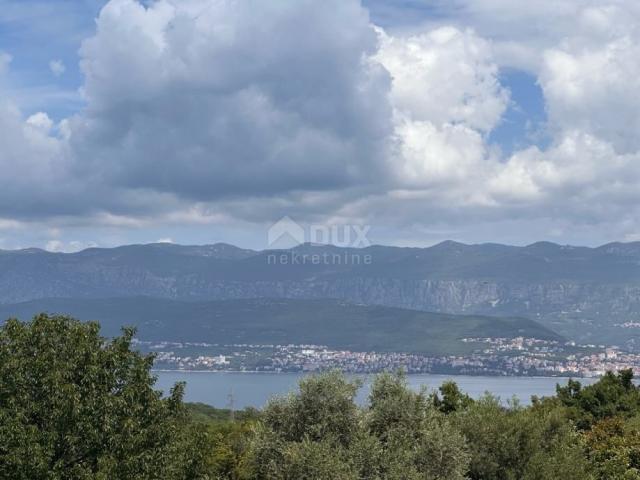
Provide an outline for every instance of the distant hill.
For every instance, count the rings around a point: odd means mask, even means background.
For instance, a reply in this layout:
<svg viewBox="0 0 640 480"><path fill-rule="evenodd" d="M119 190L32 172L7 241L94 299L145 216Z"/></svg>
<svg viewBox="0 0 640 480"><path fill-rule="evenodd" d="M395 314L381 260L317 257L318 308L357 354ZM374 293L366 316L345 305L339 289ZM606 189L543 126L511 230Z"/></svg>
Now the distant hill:
<svg viewBox="0 0 640 480"><path fill-rule="evenodd" d="M287 298L310 299L331 298L368 305L379 305L456 314L474 314L530 317L563 334L582 341L624 343L636 336L632 331L614 325L640 319L640 243L614 243L595 248L563 246L543 241L522 247L493 244L469 245L448 241L428 248L406 248L379 246L357 249L303 245L290 250L258 251L243 249L226 244L187 246L168 244L131 245L114 248L92 248L74 254L52 253L41 250L0 251L0 304L52 297L85 298L105 298L129 296L147 296L167 299L197 301L252 298Z"/></svg>
<svg viewBox="0 0 640 480"><path fill-rule="evenodd" d="M466 352L470 347L459 339L467 337L503 337L510 338L521 336L560 341L560 336L532 320L521 318L497 318L474 315L451 315L387 307L355 305L336 300L253 299L199 302L189 302L143 297L106 299L45 299L10 305L0 306L0 318L17 317L26 320L38 312L67 313L84 320L97 320L102 324L104 335L116 335L123 324L138 326L140 339L219 343L284 344L322 344L332 348L358 351L415 352L434 355Z"/></svg>

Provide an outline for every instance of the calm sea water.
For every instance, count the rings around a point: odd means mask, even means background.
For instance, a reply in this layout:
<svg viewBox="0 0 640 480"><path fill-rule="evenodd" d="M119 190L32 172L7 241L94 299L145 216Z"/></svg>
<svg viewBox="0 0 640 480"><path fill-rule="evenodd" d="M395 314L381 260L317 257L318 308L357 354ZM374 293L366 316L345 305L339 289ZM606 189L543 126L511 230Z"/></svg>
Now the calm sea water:
<svg viewBox="0 0 640 480"><path fill-rule="evenodd" d="M185 400L191 402L201 402L221 408L228 407L232 395L235 408L243 408L247 406L262 407L272 395L284 394L294 390L303 374L292 374L196 372L161 371L155 373L158 377L157 388L167 392L174 383L182 381L186 382ZM524 404L528 404L532 395L545 396L553 395L557 383L565 384L568 379L555 377L494 377L417 374L408 376L410 386L417 390L424 386L433 390L447 380L454 380L464 392L476 398L488 391L506 401L514 396ZM371 376L362 376L364 384L358 395L358 402L364 402L368 394ZM596 379L580 379L583 384L593 383Z"/></svg>

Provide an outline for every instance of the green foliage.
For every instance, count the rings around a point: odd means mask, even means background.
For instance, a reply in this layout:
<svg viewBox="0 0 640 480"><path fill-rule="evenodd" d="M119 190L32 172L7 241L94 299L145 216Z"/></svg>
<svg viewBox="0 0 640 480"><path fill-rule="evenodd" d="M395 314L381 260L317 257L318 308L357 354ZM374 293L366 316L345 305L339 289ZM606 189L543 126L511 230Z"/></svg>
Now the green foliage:
<svg viewBox="0 0 640 480"><path fill-rule="evenodd" d="M558 387L559 396L548 399L534 399L532 406L525 408L513 400L506 406L490 395L475 401L460 391L454 382L446 382L433 394L409 390L403 373L378 375L373 382L367 407L361 410L344 407L351 403L357 387L336 373L306 379L298 393L271 403L264 412L265 423L258 429L248 456L253 463L248 478L273 479L318 478L390 479L555 480L559 478L571 480L640 480L640 410L636 402L636 390L629 371L615 375L609 373L591 387L582 388L578 382L569 381L566 387ZM582 433L595 422L593 429ZM344 415L333 415L340 410Z"/></svg>
<svg viewBox="0 0 640 480"><path fill-rule="evenodd" d="M250 454L250 478L263 479L393 479L456 480L465 478L469 456L462 436L439 411L432 407L424 392L416 393L409 389L403 374L383 374L374 379L368 408L360 409L353 403L358 384L347 380L344 376L333 372L305 379L301 382L299 392L273 401L265 409L260 427L256 431Z"/></svg>
<svg viewBox="0 0 640 480"><path fill-rule="evenodd" d="M634 416L640 409L640 390L632 383L633 375L632 370L623 370L616 374L608 371L597 383L583 388L578 381L570 380L565 387L557 386L557 397L559 402L571 411L578 427L584 430L588 429L597 421L618 415L624 417Z"/></svg>
<svg viewBox="0 0 640 480"><path fill-rule="evenodd" d="M256 421L260 418L260 413L257 409L250 407L232 412L230 409L224 409L218 408L202 403L185 403L185 406L192 420L197 423L212 424L228 422L233 419L242 422L249 422Z"/></svg>
<svg viewBox="0 0 640 480"><path fill-rule="evenodd" d="M494 397L487 395L454 416L468 443L472 456L469 475L471 479L494 480L511 480L582 479L587 478L588 464L584 457L580 439L562 410L535 408L523 408L515 402L507 409Z"/></svg>
<svg viewBox="0 0 640 480"><path fill-rule="evenodd" d="M433 394L432 399L433 405L443 413L448 414L468 408L474 401L467 395L461 392L455 382L451 381L446 381L439 387L439 391L442 396L442 398L436 393Z"/></svg>
<svg viewBox="0 0 640 480"><path fill-rule="evenodd" d="M613 417L602 420L594 425L592 429L586 433L586 443L588 447L588 452L598 480L640 480L640 431L638 427L638 418L625 422L621 417Z"/></svg>
<svg viewBox="0 0 640 480"><path fill-rule="evenodd" d="M330 439L343 445L349 444L357 428L358 418L358 410L354 400L357 391L360 386L360 382L350 382L342 375L336 372L331 372L306 378L300 381L299 388L299 393L272 400L265 409L263 416L265 425L273 431L277 432L286 441L301 441L306 438L316 441Z"/></svg>
<svg viewBox="0 0 640 480"><path fill-rule="evenodd" d="M349 464L348 452L330 440L313 441L306 437L300 442L291 442L286 445L283 451L282 472L282 478L289 480L354 480L358 478L354 468Z"/></svg>
<svg viewBox="0 0 640 480"><path fill-rule="evenodd" d="M206 463L210 476L218 480L234 480L245 478L244 469L248 450L253 434L255 421L250 420L242 421L228 421L211 423L207 427L207 437L208 447Z"/></svg>
<svg viewBox="0 0 640 480"><path fill-rule="evenodd" d="M469 460L466 444L462 435L430 402L424 391L414 392L408 388L406 376L401 372L394 374L382 374L376 377L371 388L369 407L365 417L365 426L370 434L376 438L381 446L379 473L380 478L461 479L465 477Z"/></svg>
<svg viewBox="0 0 640 480"><path fill-rule="evenodd" d="M366 406L358 406L354 400L361 384L335 371L302 379L297 392L271 400L263 411L248 409L234 413L202 404L182 404L183 385L177 384L167 397L155 390L151 356L143 356L131 349L132 329L109 341L100 336L97 323L81 323L68 317L42 315L25 324L11 319L0 330L0 478L23 480L114 480L127 479L208 480L564 480L640 480L640 390L634 385L632 371L609 373L588 388L573 380L558 388L555 398L536 399L526 408L514 401L505 405L489 394L475 401L460 391L454 382L445 382L437 392L412 391L403 372L375 376Z"/></svg>
<svg viewBox="0 0 640 480"><path fill-rule="evenodd" d="M405 373L399 372L395 374L384 373L377 376L372 384L370 396L367 422L370 432L384 442L394 432L410 432L425 419L428 412L428 403L424 391L416 393L407 387Z"/></svg>
<svg viewBox="0 0 640 480"><path fill-rule="evenodd" d="M183 385L177 384L166 399L153 388L155 380L150 371L153 360L151 356L142 356L130 349L133 330L125 330L122 336L108 341L99 336L99 326L94 323L82 323L67 317L41 314L26 324L10 319L0 330L0 478L33 480L42 479L137 479L158 478L169 479L198 478L200 471L197 455L186 456L185 449L191 449L202 438L198 432L186 435L187 422L182 403Z"/></svg>

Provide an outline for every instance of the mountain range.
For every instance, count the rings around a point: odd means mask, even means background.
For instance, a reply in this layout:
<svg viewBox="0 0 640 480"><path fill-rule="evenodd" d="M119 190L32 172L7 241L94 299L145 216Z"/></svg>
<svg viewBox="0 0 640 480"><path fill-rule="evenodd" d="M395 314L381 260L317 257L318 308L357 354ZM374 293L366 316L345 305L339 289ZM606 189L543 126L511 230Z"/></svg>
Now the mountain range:
<svg viewBox="0 0 640 480"><path fill-rule="evenodd" d="M428 248L409 248L378 246L357 249L305 244L292 249L255 251L224 244L185 246L170 244L131 245L113 248L92 248L75 253L53 253L37 249L0 251L0 302L7 304L47 298L105 298L142 296L183 301L202 301L262 298L303 299L335 299L357 304L385 306L445 313L527 317L538 321L567 337L594 342L634 342L633 329L619 327L621 323L640 321L640 243L612 243L596 248L564 246L543 241L522 247L493 244L469 245L448 241Z"/></svg>

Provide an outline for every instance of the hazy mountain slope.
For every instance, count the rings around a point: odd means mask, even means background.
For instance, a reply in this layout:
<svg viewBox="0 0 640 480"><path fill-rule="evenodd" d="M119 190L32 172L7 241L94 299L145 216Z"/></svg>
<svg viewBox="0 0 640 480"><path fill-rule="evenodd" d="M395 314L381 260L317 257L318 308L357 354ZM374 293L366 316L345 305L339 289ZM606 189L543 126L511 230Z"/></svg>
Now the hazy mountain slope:
<svg viewBox="0 0 640 480"><path fill-rule="evenodd" d="M304 245L290 251L258 252L221 244L206 246L182 246L166 244L135 245L109 249L90 249L74 254L51 253L35 249L0 252L0 302L8 303L48 297L109 297L141 295L184 300L204 300L246 298L335 298L357 303L383 305L440 312L527 316L544 322L555 330L583 340L604 341L603 334L608 340L622 342L630 335L613 324L640 319L640 243L617 243L595 248L561 246L545 242L519 247L492 244L466 245L454 242L445 242L430 248L405 248L374 246L364 249L340 249L335 247ZM311 255L320 256L320 264L310 262ZM286 264L280 261L281 254L288 260Z"/></svg>
<svg viewBox="0 0 640 480"><path fill-rule="evenodd" d="M322 344L339 349L411 352L430 354L461 353L469 350L470 346L459 341L466 337L512 337L521 336L545 339L562 339L558 335L534 321L521 318L497 318L478 316L440 314L387 307L355 305L335 300L250 299L206 302L189 302L143 297L106 299L44 299L11 305L0 306L0 318L17 317L26 320L38 312L67 313L82 319L101 321L105 335L117 335L122 325L138 326L140 339L221 343L288 344Z"/></svg>

